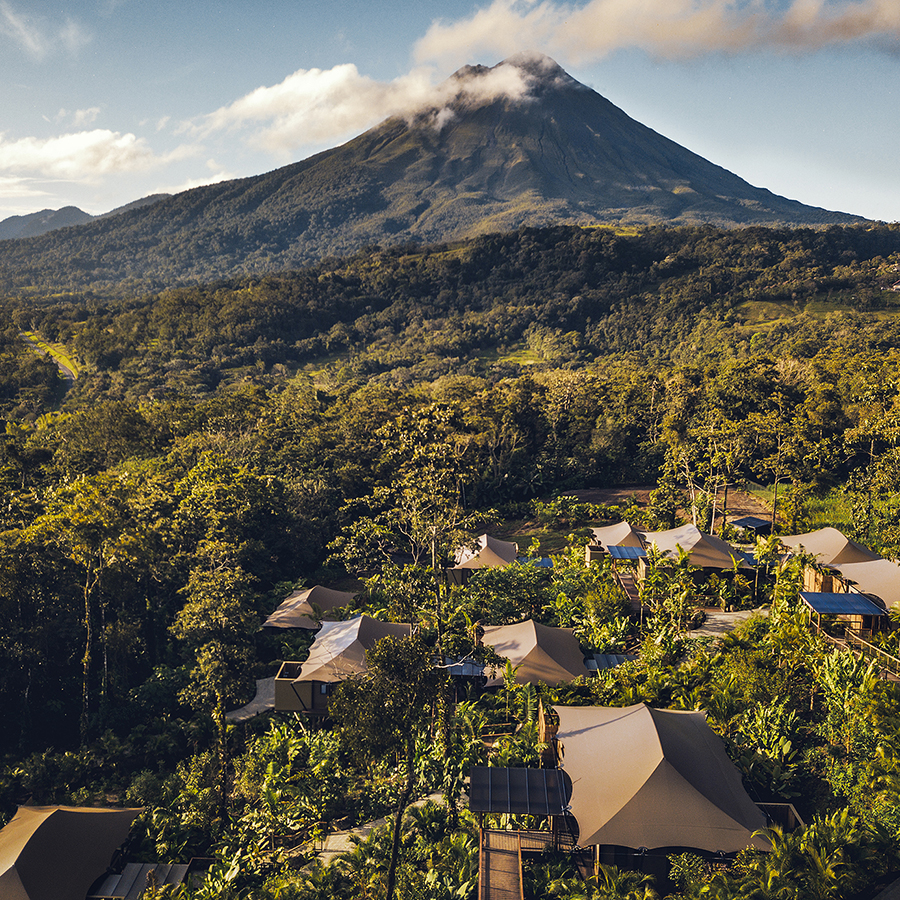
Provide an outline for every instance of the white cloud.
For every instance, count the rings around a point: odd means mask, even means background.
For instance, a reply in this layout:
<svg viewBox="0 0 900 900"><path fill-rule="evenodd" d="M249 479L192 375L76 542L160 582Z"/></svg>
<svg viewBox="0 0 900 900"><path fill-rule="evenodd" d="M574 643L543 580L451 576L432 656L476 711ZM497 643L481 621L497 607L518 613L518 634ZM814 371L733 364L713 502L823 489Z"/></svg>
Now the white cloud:
<svg viewBox="0 0 900 900"><path fill-rule="evenodd" d="M0 199L5 200L9 198L26 198L47 196L47 192L34 186L31 180L26 178L5 176L0 176Z"/></svg>
<svg viewBox="0 0 900 900"><path fill-rule="evenodd" d="M458 22L435 22L414 48L417 61L440 62L479 58L486 54L507 55L524 46L535 46L568 63L588 63L621 48L640 48L665 57L688 57L717 52L735 52L763 48L805 51L867 39L900 39L900 4L895 0L793 0L784 12L778 12L759 0L590 0L581 4L528 0L497 0Z"/></svg>
<svg viewBox="0 0 900 900"><path fill-rule="evenodd" d="M90 107L92 108L82 109L71 111L64 108L61 108L55 117L55 121L59 122L70 120L74 126L82 126L90 124L94 122L101 111L99 107Z"/></svg>
<svg viewBox="0 0 900 900"><path fill-rule="evenodd" d="M378 82L360 74L354 64L343 64L328 70L299 70L277 85L261 87L232 103L213 112L191 130L204 134L262 124L248 139L273 153L288 156L299 147L333 141L357 133L389 116L410 117L423 110L439 111L452 100L475 103L484 102L502 95L520 97L527 95L529 76L514 66L500 67L436 85L431 68L419 68L391 82Z"/></svg>
<svg viewBox="0 0 900 900"><path fill-rule="evenodd" d="M28 137L8 142L0 134L0 171L25 172L44 176L77 179L89 178L120 172L132 172L146 170L189 155L189 148L181 148L163 156L157 156L143 139L130 133L124 134L103 129L66 134L47 139Z"/></svg>
<svg viewBox="0 0 900 900"><path fill-rule="evenodd" d="M74 54L92 40L90 33L74 19L68 17L61 23L54 23L43 17L38 17L18 11L6 0L0 0L0 34L10 39L34 59L40 60L58 48Z"/></svg>
<svg viewBox="0 0 900 900"><path fill-rule="evenodd" d="M153 190L152 193L168 193L173 194L192 189L234 179L238 176L234 173L224 169L220 169L212 174L206 177L188 179L176 185L162 186ZM208 161L207 166L209 167L212 161Z"/></svg>

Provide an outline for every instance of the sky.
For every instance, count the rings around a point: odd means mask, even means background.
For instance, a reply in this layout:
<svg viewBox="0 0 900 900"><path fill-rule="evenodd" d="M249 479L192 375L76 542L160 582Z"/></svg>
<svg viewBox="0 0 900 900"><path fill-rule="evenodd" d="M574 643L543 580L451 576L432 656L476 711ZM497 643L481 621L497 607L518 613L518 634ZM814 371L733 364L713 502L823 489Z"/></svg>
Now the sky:
<svg viewBox="0 0 900 900"><path fill-rule="evenodd" d="M393 0L389 4L343 0L219 0L0 0L0 218L73 205L96 215L156 192L175 192L210 182L259 174L345 142L385 118L432 104L445 78L467 63L491 66L518 52L542 52L637 120L761 188L813 205L891 222L900 218L900 0Z"/></svg>

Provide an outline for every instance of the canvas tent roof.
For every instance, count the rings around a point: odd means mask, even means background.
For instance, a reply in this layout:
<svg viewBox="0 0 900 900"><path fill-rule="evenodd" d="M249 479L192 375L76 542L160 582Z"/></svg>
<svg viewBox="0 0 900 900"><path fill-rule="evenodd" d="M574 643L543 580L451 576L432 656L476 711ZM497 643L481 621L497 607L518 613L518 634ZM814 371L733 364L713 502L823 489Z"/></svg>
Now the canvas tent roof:
<svg viewBox="0 0 900 900"><path fill-rule="evenodd" d="M842 565L846 563L858 563L881 559L880 555L843 535L839 530L832 527L825 527L812 532L796 535L780 536L781 543L789 548L798 550L802 547L807 552L815 556L819 563L826 565Z"/></svg>
<svg viewBox="0 0 900 900"><path fill-rule="evenodd" d="M623 521L616 524L592 529L595 543L607 548L614 546L642 547L643 545L640 532L632 527L628 522Z"/></svg>
<svg viewBox="0 0 900 900"><path fill-rule="evenodd" d="M636 848L684 847L730 854L752 845L768 850L768 843L751 835L766 825L766 818L744 790L738 770L728 758L721 740L709 729L703 712L658 710L639 704L623 708L554 706L560 721L557 737L561 748L561 765L573 783L570 809L579 826L578 844L583 847L599 844Z"/></svg>
<svg viewBox="0 0 900 900"><path fill-rule="evenodd" d="M500 540L485 534L478 538L474 548L468 547L461 547L455 550L455 569L469 569L506 566L516 561L518 554L518 544Z"/></svg>
<svg viewBox="0 0 900 900"><path fill-rule="evenodd" d="M552 686L588 674L583 655L571 629L545 626L530 619L517 624L500 626L486 626L484 630L483 643L493 648L497 654L509 660L514 667L519 666L514 679L519 684L541 682ZM502 673L488 679L487 685L494 685L503 683Z"/></svg>
<svg viewBox="0 0 900 900"><path fill-rule="evenodd" d="M84 900L90 886L108 867L116 850L126 839L139 809L106 809L50 806L40 807L23 806L0 832L0 896L5 900Z"/></svg>
<svg viewBox="0 0 900 900"><path fill-rule="evenodd" d="M739 568L751 568L741 555L729 544L720 538L703 533L692 523L676 528L658 532L646 532L642 533L646 546L655 545L660 552L669 555L675 555L679 546L689 554L689 560L692 565L702 568L729 569L736 560Z"/></svg>
<svg viewBox="0 0 900 900"><path fill-rule="evenodd" d="M293 591L263 623L262 628L298 628L315 629L319 627L314 617L316 613L315 606L323 614L348 605L356 595L352 593L334 590L317 585L311 588Z"/></svg>
<svg viewBox="0 0 900 900"><path fill-rule="evenodd" d="M364 614L344 622L324 622L311 647L309 655L296 681L336 682L367 671L365 651L372 648L381 639L388 636L405 637L412 633L410 624L384 623Z"/></svg>
<svg viewBox="0 0 900 900"><path fill-rule="evenodd" d="M853 582L857 591L864 594L875 596L883 602L886 608L900 607L900 565L890 560L879 558L863 562L843 563L839 565L832 564L840 573L843 578Z"/></svg>

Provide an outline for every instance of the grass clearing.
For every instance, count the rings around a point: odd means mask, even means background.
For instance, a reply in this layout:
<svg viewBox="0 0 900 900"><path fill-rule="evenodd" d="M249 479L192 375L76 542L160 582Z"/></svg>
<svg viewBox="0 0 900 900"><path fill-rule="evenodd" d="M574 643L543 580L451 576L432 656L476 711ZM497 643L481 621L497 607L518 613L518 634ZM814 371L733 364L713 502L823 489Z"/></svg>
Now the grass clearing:
<svg viewBox="0 0 900 900"><path fill-rule="evenodd" d="M80 366L70 354L69 350L62 344L44 342L35 332L21 332L22 337L39 352L48 355L57 365L70 371L73 377L77 378L80 372Z"/></svg>

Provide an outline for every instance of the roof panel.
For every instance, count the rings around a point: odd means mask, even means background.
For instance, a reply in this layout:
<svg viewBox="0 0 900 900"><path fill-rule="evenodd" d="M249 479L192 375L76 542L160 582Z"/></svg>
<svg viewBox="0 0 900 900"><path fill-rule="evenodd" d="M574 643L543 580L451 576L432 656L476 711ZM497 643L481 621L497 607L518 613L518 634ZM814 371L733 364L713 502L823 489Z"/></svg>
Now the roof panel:
<svg viewBox="0 0 900 900"><path fill-rule="evenodd" d="M612 558L618 560L634 560L640 558L646 558L647 552L644 548L629 546L618 545L608 546L607 550Z"/></svg>
<svg viewBox="0 0 900 900"><path fill-rule="evenodd" d="M474 812L509 813L544 816L564 814L571 793L571 783L565 773L558 769L543 769L488 767L474 767L470 770L469 809Z"/></svg>
<svg viewBox="0 0 900 900"><path fill-rule="evenodd" d="M830 615L852 615L881 616L887 613L865 596L855 593L835 593L801 592L800 597L815 613Z"/></svg>

